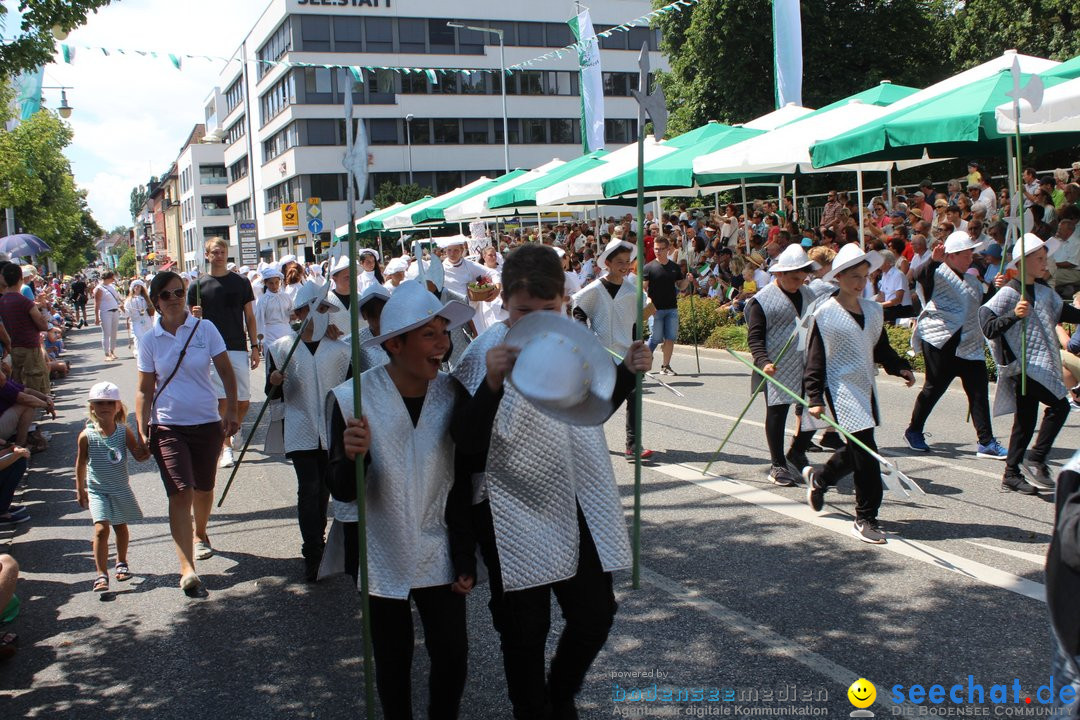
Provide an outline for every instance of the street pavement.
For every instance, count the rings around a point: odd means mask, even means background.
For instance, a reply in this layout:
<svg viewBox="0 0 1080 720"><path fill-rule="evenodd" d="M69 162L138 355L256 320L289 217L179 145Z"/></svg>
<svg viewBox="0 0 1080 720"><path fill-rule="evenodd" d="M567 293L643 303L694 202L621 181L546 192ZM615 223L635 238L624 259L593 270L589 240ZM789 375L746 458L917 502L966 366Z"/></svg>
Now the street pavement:
<svg viewBox="0 0 1080 720"><path fill-rule="evenodd" d="M1018 708L1049 679L1050 643L1042 569L1054 510L1051 496L1028 497L999 492L1002 462L974 458L974 430L965 421L966 402L958 384L942 400L927 426L934 452L916 457L903 445L902 434L918 389L879 375L884 424L877 432L878 445L927 491L905 500L886 499L880 516L892 534L886 546L866 546L848 535L854 508L850 479L828 494L820 516L806 507L804 490L770 484L759 400L708 474L701 473L748 397L747 370L725 353L702 350L698 375L692 349L679 347L672 364L681 376L663 379L684 397L649 380L644 395L644 443L658 454L642 472L641 585L633 589L629 571L615 575L619 612L609 640L587 679L579 700L581 718L653 715L683 716L847 717L853 709L846 688L860 676L877 684L877 717L921 709L889 700L893 685L978 683L1021 685ZM103 594L92 593L91 520L75 502L73 464L89 386L102 379L118 383L131 412L137 371L123 335L119 362L102 362L96 328L72 331L68 345L74 372L57 386L59 420L44 425L53 434L48 452L36 456L18 501L28 505L33 521L0 532L0 551L12 552L22 565L22 614L7 630L19 633L22 649L0 668L0 718L362 718L363 681L358 597L343 578L304 584L295 514L295 477L287 461L252 452L209 530L217 555L197 565L208 593L194 600L179 591L177 565L168 530L165 496L153 461L131 464L131 480L146 517L132 528L129 561L136 578ZM469 598L470 669L461 718L510 718L498 644L486 609L487 587L482 585ZM635 472L623 459L624 410L618 410L606 430L630 525ZM427 662L418 621L413 691L417 718L425 716ZM1060 466L1078 445L1080 415L1071 416L1051 461ZM998 437L1007 442L1011 417L994 420ZM563 622L555 609L550 652ZM251 382L261 399L261 368ZM229 471L218 472L219 495Z"/></svg>

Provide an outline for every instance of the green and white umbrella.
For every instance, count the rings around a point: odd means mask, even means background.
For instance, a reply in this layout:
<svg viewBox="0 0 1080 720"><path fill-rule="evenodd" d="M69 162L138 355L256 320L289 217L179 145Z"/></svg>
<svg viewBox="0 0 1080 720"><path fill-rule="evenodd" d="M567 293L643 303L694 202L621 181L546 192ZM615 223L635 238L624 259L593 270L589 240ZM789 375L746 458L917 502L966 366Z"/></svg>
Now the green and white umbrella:
<svg viewBox="0 0 1080 720"><path fill-rule="evenodd" d="M511 176L504 176L490 186L479 193L448 207L444 211L444 215L447 222L460 222L477 219L503 217L516 214L513 209L493 209L489 207L488 201L492 196L512 189L543 177L549 172L566 164L563 160L555 159L535 169Z"/></svg>
<svg viewBox="0 0 1080 720"><path fill-rule="evenodd" d="M525 212L544 212L543 208L537 208L536 197L537 193L570 177L577 175L586 169L595 167L601 164L608 153L604 150L598 150L565 163L537 178L511 188L504 188L487 198L487 204L490 209L513 209Z"/></svg>

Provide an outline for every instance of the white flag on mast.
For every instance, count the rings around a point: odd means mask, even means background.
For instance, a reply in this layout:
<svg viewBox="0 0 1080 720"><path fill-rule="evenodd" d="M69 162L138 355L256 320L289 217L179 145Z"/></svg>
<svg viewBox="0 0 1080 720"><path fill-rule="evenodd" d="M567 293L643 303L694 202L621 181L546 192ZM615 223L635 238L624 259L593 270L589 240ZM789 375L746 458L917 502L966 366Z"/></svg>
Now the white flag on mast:
<svg viewBox="0 0 1080 720"><path fill-rule="evenodd" d="M605 126L603 84L599 47L588 8L568 21L578 43L578 49L580 74L581 123L583 150L587 153L604 148Z"/></svg>

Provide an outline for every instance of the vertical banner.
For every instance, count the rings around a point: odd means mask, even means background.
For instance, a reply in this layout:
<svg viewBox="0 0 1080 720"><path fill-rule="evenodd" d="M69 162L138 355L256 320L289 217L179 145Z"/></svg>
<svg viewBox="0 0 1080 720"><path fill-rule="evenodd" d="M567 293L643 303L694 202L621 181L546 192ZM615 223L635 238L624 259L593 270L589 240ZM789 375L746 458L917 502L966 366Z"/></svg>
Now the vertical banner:
<svg viewBox="0 0 1080 720"><path fill-rule="evenodd" d="M17 109L17 113L19 121L27 121L41 109L43 76L43 66L35 69L21 73L13 80L13 87L15 94L14 102Z"/></svg>
<svg viewBox="0 0 1080 720"><path fill-rule="evenodd" d="M578 43L578 51L580 72L581 126L583 149L585 153L603 149L605 125L603 83L599 47L588 9L567 21Z"/></svg>
<svg viewBox="0 0 1080 720"><path fill-rule="evenodd" d="M802 87L803 63L800 2L796 0L773 0L774 65L776 109L791 103L802 106Z"/></svg>

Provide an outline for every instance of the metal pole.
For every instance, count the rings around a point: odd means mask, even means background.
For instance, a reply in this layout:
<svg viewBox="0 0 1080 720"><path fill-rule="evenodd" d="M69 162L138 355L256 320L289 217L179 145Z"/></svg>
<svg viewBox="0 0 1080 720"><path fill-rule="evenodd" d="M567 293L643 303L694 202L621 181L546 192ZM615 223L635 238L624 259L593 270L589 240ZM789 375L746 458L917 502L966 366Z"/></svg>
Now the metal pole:
<svg viewBox="0 0 1080 720"><path fill-rule="evenodd" d="M413 165L413 161L411 147L411 123L413 118L413 114L408 114L405 119L406 121L407 145L408 149L408 169L409 183L414 184Z"/></svg>
<svg viewBox="0 0 1080 720"><path fill-rule="evenodd" d="M797 212L797 202L798 198L797 193L797 177L793 177L792 184L792 215L794 216ZM789 217L788 220L794 220L794 217Z"/></svg>
<svg viewBox="0 0 1080 720"><path fill-rule="evenodd" d="M748 214L745 179L740 177L741 196L744 232L744 236L746 247L746 251L748 255L751 251L750 242L750 219Z"/></svg>
<svg viewBox="0 0 1080 720"><path fill-rule="evenodd" d="M499 39L500 51L501 81L502 99L503 126L504 142L504 160L505 172L509 173L510 169L508 124L506 83L507 77L505 56L504 33L502 29L495 29Z"/></svg>
<svg viewBox="0 0 1080 720"><path fill-rule="evenodd" d="M886 191L887 195L886 200L886 206L889 212L893 212L893 187L891 169L892 171L891 165L886 170Z"/></svg>
<svg viewBox="0 0 1080 720"><path fill-rule="evenodd" d="M632 532L632 587L636 589L640 588L640 552L641 504L642 402L642 388L643 374L638 371L635 375L635 392L632 400L635 406L634 431L634 456L635 460L634 479L634 502ZM637 263L639 267L635 267L636 280L636 310L635 341L643 339L644 320L643 315L644 293L642 272L640 266L644 260L644 251L643 232L637 232ZM640 109L638 148L637 187L637 214L639 231L644 223L644 107ZM643 96L647 91L647 87L642 87L640 91Z"/></svg>
<svg viewBox="0 0 1080 720"><path fill-rule="evenodd" d="M859 229L858 227L860 248L865 250L864 219L865 208L863 201L863 185L862 170L857 170L857 201L859 212Z"/></svg>

